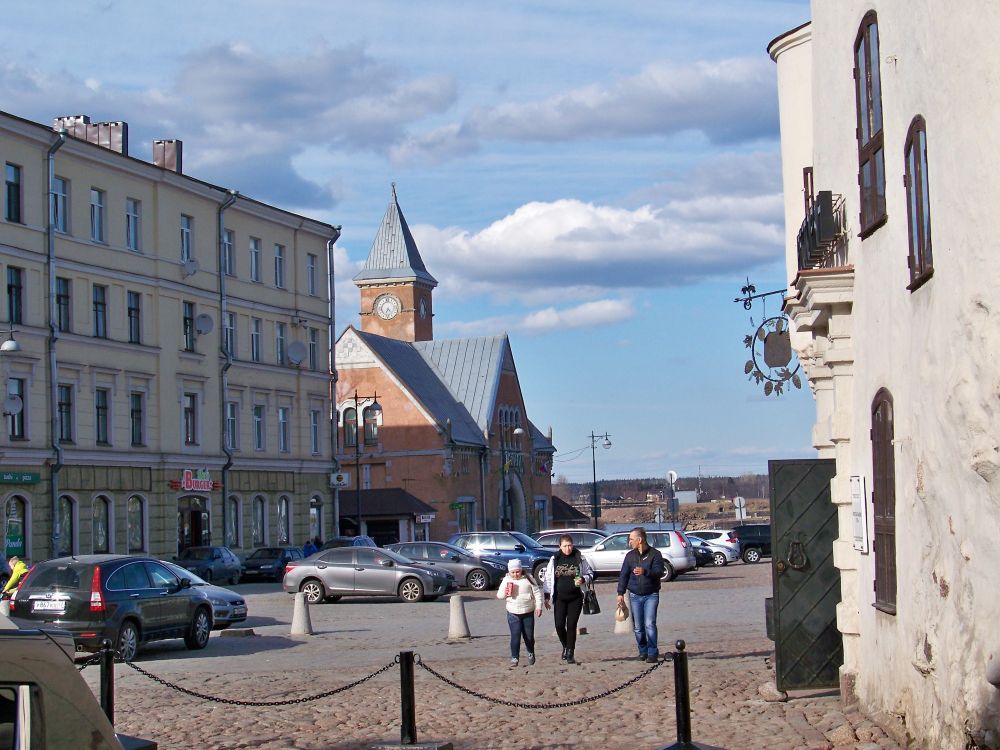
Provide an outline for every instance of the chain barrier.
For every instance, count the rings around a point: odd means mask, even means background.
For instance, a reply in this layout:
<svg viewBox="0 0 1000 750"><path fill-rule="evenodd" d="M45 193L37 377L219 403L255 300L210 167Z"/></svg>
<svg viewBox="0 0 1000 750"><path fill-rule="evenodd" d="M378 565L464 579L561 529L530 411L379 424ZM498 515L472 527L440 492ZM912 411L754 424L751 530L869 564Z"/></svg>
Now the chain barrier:
<svg viewBox="0 0 1000 750"><path fill-rule="evenodd" d="M626 682L595 695L567 701L546 703L526 703L496 698L468 688L441 674L426 664L416 654L415 659L416 664L438 679L452 687L471 696L497 705L530 710L549 710L566 708L594 702L613 695L638 682L659 668L666 660L656 662L653 666L647 668ZM672 655L666 658L672 660Z"/></svg>
<svg viewBox="0 0 1000 750"><path fill-rule="evenodd" d="M81 672L85 669L90 666L96 665L101 663L103 657L100 651L92 655L82 662L78 667L78 671Z"/></svg>
<svg viewBox="0 0 1000 750"><path fill-rule="evenodd" d="M383 666L374 672L349 684L327 691L310 696L291 699L271 701L248 701L217 697L197 692L168 681L145 670L132 662L124 662L131 668L140 674L166 687L195 698L230 705L252 707L268 707L301 704L329 697L348 690L370 680L396 666L398 662L398 657L393 661Z"/></svg>

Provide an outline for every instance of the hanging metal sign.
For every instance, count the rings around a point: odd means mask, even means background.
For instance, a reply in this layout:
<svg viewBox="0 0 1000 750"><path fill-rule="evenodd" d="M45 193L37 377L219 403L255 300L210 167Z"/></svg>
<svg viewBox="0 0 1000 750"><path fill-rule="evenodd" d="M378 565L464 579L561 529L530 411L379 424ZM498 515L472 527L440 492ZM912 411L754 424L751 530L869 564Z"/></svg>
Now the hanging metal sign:
<svg viewBox="0 0 1000 750"><path fill-rule="evenodd" d="M758 384L763 383L763 389L766 396L783 394L789 382L797 389L801 389L802 383L799 373L800 366L791 345L788 319L783 315L766 318L753 333L744 337L744 346L750 350L750 359L746 361L743 372ZM772 295L785 293L784 289L758 293L748 279L746 285L741 288L742 297L737 297L733 302L741 302L746 310L752 310L754 300L761 299L766 317L766 298ZM754 326L753 317L750 321Z"/></svg>

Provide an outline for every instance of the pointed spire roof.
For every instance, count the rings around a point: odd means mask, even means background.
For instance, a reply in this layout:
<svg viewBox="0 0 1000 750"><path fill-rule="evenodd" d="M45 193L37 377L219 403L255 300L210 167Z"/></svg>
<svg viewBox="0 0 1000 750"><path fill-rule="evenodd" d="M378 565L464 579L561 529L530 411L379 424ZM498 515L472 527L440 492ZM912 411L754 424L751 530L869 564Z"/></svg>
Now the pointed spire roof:
<svg viewBox="0 0 1000 750"><path fill-rule="evenodd" d="M356 284L361 285L386 280L398 281L415 280L437 287L437 281L426 269L406 221L398 204L394 182L392 185L392 193L390 202L363 268L353 279Z"/></svg>

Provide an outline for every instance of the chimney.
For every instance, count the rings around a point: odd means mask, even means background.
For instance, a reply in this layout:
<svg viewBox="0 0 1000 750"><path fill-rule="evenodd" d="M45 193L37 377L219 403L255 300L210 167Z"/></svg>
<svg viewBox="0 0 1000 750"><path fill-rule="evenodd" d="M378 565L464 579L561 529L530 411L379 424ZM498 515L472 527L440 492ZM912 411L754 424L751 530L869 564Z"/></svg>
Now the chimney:
<svg viewBox="0 0 1000 750"><path fill-rule="evenodd" d="M176 172L178 174L183 174L182 163L183 141L176 139L162 139L153 141L153 160L156 165L161 168Z"/></svg>
<svg viewBox="0 0 1000 750"><path fill-rule="evenodd" d="M88 115L77 115L60 117L55 119L53 125L54 130L66 129L68 135L128 156L128 124L123 121L92 123Z"/></svg>

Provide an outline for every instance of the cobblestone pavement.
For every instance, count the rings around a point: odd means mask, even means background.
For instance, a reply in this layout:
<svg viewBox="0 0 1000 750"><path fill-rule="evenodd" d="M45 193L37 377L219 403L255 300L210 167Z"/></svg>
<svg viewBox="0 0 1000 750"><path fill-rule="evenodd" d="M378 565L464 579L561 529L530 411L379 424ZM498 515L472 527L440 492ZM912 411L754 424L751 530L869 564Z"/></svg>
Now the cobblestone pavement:
<svg viewBox="0 0 1000 750"><path fill-rule="evenodd" d="M246 624L258 635L245 637L214 636L205 651L193 652L174 642L150 645L141 654L137 666L190 690L233 700L274 701L308 697L346 685L392 663L384 673L332 697L280 707L249 707L210 702L167 688L121 664L116 670L116 727L120 731L157 740L162 750L258 748L262 750L352 750L400 740L399 669L393 662L400 649L413 649L426 665L459 684L493 698L525 704L577 701L629 682L651 667L635 660L632 634L614 634L613 609L614 583L602 582L597 586L604 613L580 619L589 632L578 639L576 665L561 664L549 613L537 624L537 665L508 668L507 633L501 604L491 594L463 594L472 640L447 643L450 603L444 601L407 605L387 600L349 600L310 608L314 636L289 637L292 597L265 586L243 587L253 616ZM764 637L762 597L767 595L769 566L733 565L686 575L664 588L660 611L661 652L679 636L688 642L693 741L730 750L902 750L877 726L842 705L835 691L796 693L786 702L767 702L758 687L773 682L771 642ZM534 710L495 704L453 688L418 666L415 674L417 739L422 743L452 741L455 750L551 750L603 748L657 749L676 742L673 666L668 660L613 695L572 707ZM83 674L97 693L99 673L93 666Z"/></svg>

